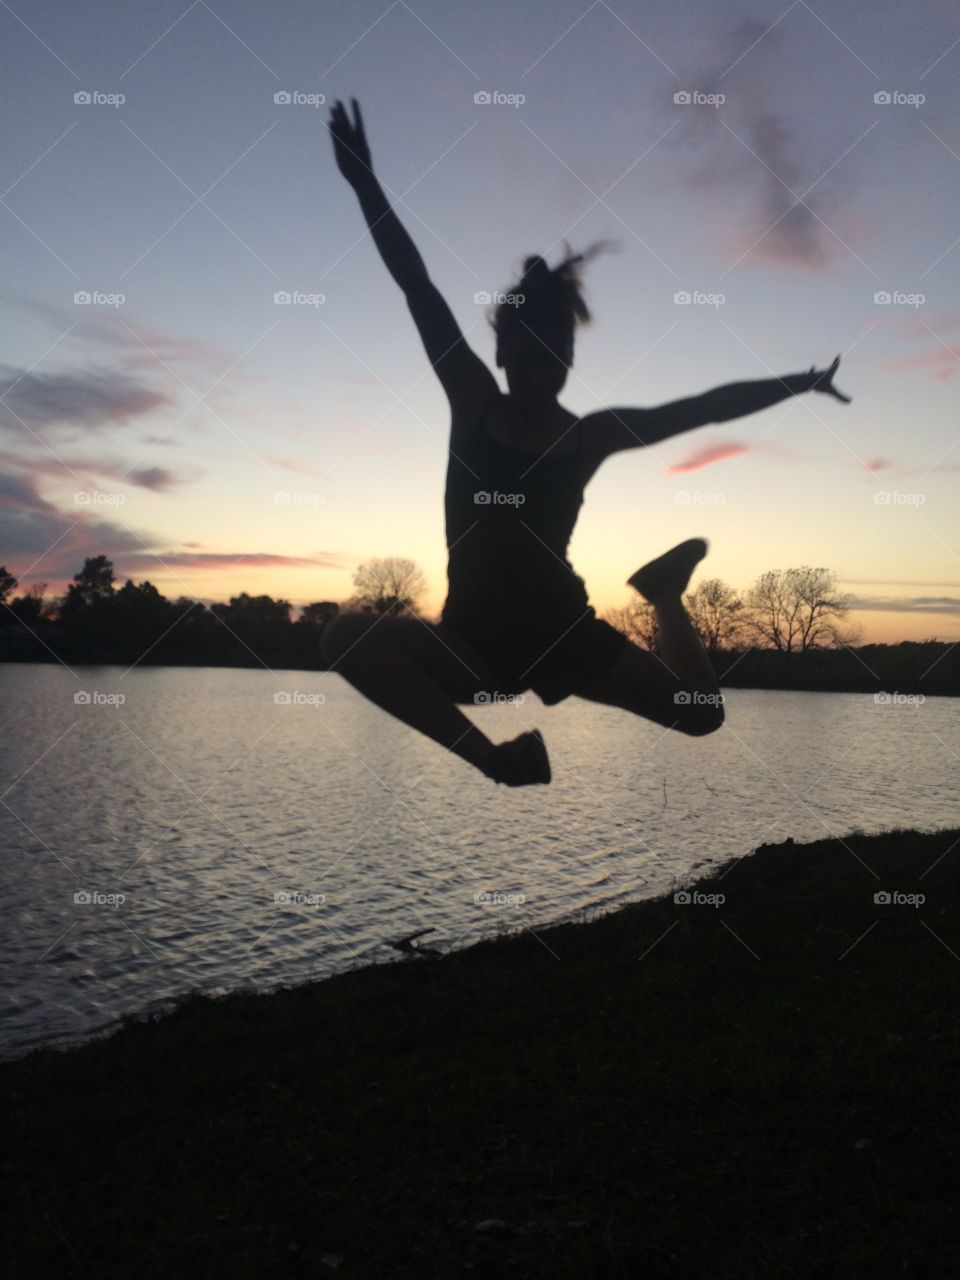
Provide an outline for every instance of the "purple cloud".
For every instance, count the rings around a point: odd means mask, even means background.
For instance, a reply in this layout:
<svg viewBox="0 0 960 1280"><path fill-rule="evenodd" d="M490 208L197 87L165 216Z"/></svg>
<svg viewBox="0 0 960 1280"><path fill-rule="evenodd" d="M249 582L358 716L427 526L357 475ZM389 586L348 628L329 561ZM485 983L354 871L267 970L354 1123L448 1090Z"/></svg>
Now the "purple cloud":
<svg viewBox="0 0 960 1280"><path fill-rule="evenodd" d="M32 429L69 424L96 429L106 425L125 421L173 403L173 397L166 392L149 387L141 381L117 370L90 370L71 373L39 373L0 365L0 425L10 429L26 426Z"/></svg>
<svg viewBox="0 0 960 1280"><path fill-rule="evenodd" d="M832 133L829 151L818 145L798 127L789 110L784 34L766 23L751 18L719 41L706 66L677 89L724 96L720 106L690 104L673 108L685 113L666 145L684 148L691 160L682 183L702 196L705 204L729 206L735 198L746 202L746 213L738 215L738 229L726 236L724 251L768 261L778 265L823 271L845 252L844 243L864 237L844 210L837 190L852 162L826 176L844 148Z"/></svg>

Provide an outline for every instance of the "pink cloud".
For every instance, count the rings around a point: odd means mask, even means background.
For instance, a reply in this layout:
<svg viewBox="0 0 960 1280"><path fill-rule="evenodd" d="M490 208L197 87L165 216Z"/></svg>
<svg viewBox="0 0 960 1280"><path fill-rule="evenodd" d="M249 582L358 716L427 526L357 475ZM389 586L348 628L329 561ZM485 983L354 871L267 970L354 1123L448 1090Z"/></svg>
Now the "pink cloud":
<svg viewBox="0 0 960 1280"><path fill-rule="evenodd" d="M208 569L293 567L310 568L342 568L337 556L304 557L267 553L213 552L200 551L196 552L166 552L153 555L147 552L124 557L125 565L156 565L159 561L166 565L190 569L208 570Z"/></svg>
<svg viewBox="0 0 960 1280"><path fill-rule="evenodd" d="M323 474L301 458L267 457L266 461L278 467L318 478Z"/></svg>
<svg viewBox="0 0 960 1280"><path fill-rule="evenodd" d="M938 345L931 350L911 356L895 359L889 362L888 367L895 369L931 369L936 380L948 380L960 370L960 346L949 347Z"/></svg>
<svg viewBox="0 0 960 1280"><path fill-rule="evenodd" d="M668 466L666 474L679 474L699 470L720 461L753 451L753 445L735 442L727 442L703 446L695 450L685 458Z"/></svg>

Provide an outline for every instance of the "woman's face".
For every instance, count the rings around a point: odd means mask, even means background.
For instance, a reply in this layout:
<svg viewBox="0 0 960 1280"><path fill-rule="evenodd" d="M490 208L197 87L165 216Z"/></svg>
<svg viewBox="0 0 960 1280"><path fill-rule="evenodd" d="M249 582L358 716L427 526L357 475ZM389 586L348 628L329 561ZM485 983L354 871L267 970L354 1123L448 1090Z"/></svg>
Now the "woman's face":
<svg viewBox="0 0 960 1280"><path fill-rule="evenodd" d="M509 332L498 345L497 365L505 369L511 393L536 398L556 396L564 385L573 357L573 342L558 334L548 336L535 333L525 326Z"/></svg>

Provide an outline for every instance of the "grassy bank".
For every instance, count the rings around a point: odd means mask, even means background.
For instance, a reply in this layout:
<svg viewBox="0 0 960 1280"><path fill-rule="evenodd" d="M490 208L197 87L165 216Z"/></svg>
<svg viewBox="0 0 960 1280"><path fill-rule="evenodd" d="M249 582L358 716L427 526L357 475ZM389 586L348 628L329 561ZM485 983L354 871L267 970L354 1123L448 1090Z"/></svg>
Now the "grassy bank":
<svg viewBox="0 0 960 1280"><path fill-rule="evenodd" d="M170 1016L65 1054L48 1050L2 1068L6 1253L15 1277L347 1277L633 1277L926 1276L960 1274L960 1228L957 1223L956 1068L960 1046L960 832L898 834L764 848L695 885L723 903L648 901L586 924L540 929L445 956L365 969L285 992L191 1001ZM881 890L926 895L922 906L874 903Z"/></svg>

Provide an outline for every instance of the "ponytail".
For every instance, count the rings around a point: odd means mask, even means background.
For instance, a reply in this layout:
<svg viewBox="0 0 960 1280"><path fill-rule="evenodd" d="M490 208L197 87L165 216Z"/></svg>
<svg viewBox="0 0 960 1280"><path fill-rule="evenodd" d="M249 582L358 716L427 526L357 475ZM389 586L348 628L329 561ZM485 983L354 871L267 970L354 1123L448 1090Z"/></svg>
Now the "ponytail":
<svg viewBox="0 0 960 1280"><path fill-rule="evenodd" d="M536 331L544 329L571 339L577 323L588 323L592 317L582 292L581 267L600 253L614 246L612 242L601 239L580 253L573 253L565 240L566 257L552 269L541 255L530 255L524 259L521 277L510 291L514 302L502 301L498 304L490 321L497 335L498 341L521 321Z"/></svg>

